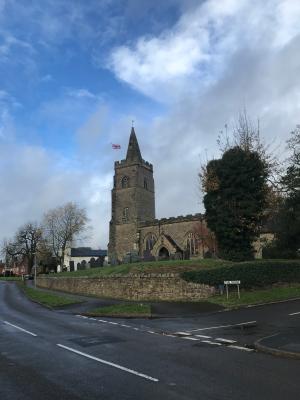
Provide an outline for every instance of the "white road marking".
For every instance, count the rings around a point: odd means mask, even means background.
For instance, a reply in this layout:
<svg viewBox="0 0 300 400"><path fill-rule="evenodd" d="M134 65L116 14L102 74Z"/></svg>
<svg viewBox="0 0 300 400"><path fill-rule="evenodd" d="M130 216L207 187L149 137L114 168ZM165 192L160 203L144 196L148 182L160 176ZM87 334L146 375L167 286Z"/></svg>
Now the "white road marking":
<svg viewBox="0 0 300 400"><path fill-rule="evenodd" d="M249 322L244 322L236 324L223 325L210 327L195 329L191 330L190 332L202 331L206 330L217 329L230 327L239 326L247 325L252 324L258 322L256 321L247 321Z"/></svg>
<svg viewBox="0 0 300 400"><path fill-rule="evenodd" d="M175 332L174 334L176 335L189 336L192 334L188 332Z"/></svg>
<svg viewBox="0 0 300 400"><path fill-rule="evenodd" d="M118 323L110 321L108 321L108 323L114 325L118 325Z"/></svg>
<svg viewBox="0 0 300 400"><path fill-rule="evenodd" d="M291 316L295 315L300 314L300 312L293 312L295 313L290 313L289 316Z"/></svg>
<svg viewBox="0 0 300 400"><path fill-rule="evenodd" d="M183 339L188 340L199 341L200 339L192 337L187 336L183 336L183 337L180 338Z"/></svg>
<svg viewBox="0 0 300 400"><path fill-rule="evenodd" d="M213 345L222 346L222 344L221 343L213 342L209 340L203 340L200 342L209 344Z"/></svg>
<svg viewBox="0 0 300 400"><path fill-rule="evenodd" d="M98 319L97 321L104 323L107 323L109 321Z"/></svg>
<svg viewBox="0 0 300 400"><path fill-rule="evenodd" d="M223 338L216 338L213 340L219 341L225 343L229 343L234 344L232 343L237 343L237 342L236 340L232 340Z"/></svg>
<svg viewBox="0 0 300 400"><path fill-rule="evenodd" d="M9 321L3 321L4 323L22 331L26 333L35 337L37 337L37 334L35 334L18 326L8 322Z"/></svg>
<svg viewBox="0 0 300 400"><path fill-rule="evenodd" d="M131 328L131 326L125 324L121 324L122 327Z"/></svg>
<svg viewBox="0 0 300 400"><path fill-rule="evenodd" d="M254 351L254 349L252 349L240 346L234 345L229 345L228 347L241 350L245 351L250 352Z"/></svg>
<svg viewBox="0 0 300 400"><path fill-rule="evenodd" d="M158 382L159 380L158 379L136 371L122 366L118 364L113 363L88 354L69 347L65 346L61 344L57 344L57 346L58 346L69 351L80 355L98 362L124 371L138 376L149 380L154 382Z"/></svg>
<svg viewBox="0 0 300 400"><path fill-rule="evenodd" d="M207 339L211 338L211 336L201 335L194 335L197 337Z"/></svg>

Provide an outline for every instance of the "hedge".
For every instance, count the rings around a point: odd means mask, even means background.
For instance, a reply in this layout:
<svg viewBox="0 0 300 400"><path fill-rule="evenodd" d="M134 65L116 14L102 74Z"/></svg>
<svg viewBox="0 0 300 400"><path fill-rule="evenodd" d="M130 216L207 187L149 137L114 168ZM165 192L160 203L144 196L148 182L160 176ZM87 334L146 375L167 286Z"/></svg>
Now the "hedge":
<svg viewBox="0 0 300 400"><path fill-rule="evenodd" d="M286 261L288 260L278 261L271 260L269 261L255 261L224 265L213 269L208 269L184 272L180 275L184 280L196 283L200 283L207 284L211 286L216 286L223 283L227 280L241 280L241 287L247 288L262 287L277 283L296 283L300 282L300 261Z"/></svg>

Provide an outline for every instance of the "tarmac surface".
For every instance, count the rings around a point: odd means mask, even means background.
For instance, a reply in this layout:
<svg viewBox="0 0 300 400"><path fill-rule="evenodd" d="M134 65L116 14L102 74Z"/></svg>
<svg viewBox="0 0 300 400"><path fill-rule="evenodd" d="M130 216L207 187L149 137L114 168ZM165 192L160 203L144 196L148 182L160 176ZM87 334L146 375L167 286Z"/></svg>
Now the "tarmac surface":
<svg viewBox="0 0 300 400"><path fill-rule="evenodd" d="M300 387L299 377L300 369L300 360L277 357L257 351L253 345L258 339L299 326L300 301L290 302L230 311L206 310L199 311L183 309L181 314L171 317L144 319L89 318L78 313L78 305L57 310L50 310L28 300L15 284L0 281L0 399L9 400L104 400L151 400L155 399L178 400L245 400L277 400L298 398ZM88 298L82 309L98 302L107 304L107 300ZM171 303L165 311L170 312ZM178 304L173 307L178 312Z"/></svg>
<svg viewBox="0 0 300 400"><path fill-rule="evenodd" d="M259 328L260 334L255 334L253 329L249 326L242 329L248 329L249 335L251 339L247 341L247 345L255 347L257 350L278 356L300 359L300 299L256 306L239 308L239 311L256 310L258 314L268 314L267 321L273 314L274 318L272 328L268 325ZM223 312L227 313L229 312L234 313L238 310L228 311L221 306L207 302L155 302L142 302L151 304L152 313L154 318L168 318L173 319L202 318L207 315ZM117 300L111 299L101 299L90 297L75 295L71 296L81 302L77 304L61 308L62 311L78 314L86 312L94 308L111 305L118 303L130 303L130 301ZM278 327L276 324L276 315L274 315L274 310L283 310L289 307L297 307L291 313L287 313L289 318L282 327L282 321L277 321ZM33 281L27 283L33 287ZM53 293L61 293L63 292L51 291ZM49 292L46 288L41 290ZM178 329L181 330L181 323Z"/></svg>

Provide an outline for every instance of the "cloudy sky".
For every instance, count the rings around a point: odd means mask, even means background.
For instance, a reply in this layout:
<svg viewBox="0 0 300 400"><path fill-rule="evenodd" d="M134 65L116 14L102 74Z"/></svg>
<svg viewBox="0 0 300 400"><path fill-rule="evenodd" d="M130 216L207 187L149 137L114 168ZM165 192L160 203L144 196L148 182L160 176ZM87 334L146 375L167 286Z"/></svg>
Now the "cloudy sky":
<svg viewBox="0 0 300 400"><path fill-rule="evenodd" d="M217 155L216 139L227 123L229 132L240 111L245 108L253 120L259 119L262 136L267 143L278 143L282 150L288 134L300 120L300 0L163 0L0 0L0 239L11 237L19 226L28 221L41 220L44 211L72 200L86 208L93 228L90 245L106 248L110 215L110 193L113 175L113 162L125 157L132 119L135 126L143 157L154 164L156 188L156 217L183 215L203 211L197 185L197 173L201 160ZM112 150L111 143L121 143L121 150Z"/></svg>

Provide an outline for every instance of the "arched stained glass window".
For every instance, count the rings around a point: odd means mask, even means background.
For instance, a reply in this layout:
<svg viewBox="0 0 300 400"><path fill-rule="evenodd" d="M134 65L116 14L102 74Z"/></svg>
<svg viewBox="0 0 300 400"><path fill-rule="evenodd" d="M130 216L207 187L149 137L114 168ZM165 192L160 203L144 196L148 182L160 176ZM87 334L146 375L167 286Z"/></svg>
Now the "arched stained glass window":
<svg viewBox="0 0 300 400"><path fill-rule="evenodd" d="M146 251L150 251L152 250L154 245L157 240L156 236L152 233L148 233L145 238L144 241L144 246Z"/></svg>
<svg viewBox="0 0 300 400"><path fill-rule="evenodd" d="M186 237L186 249L190 255L193 255L197 253L197 238L196 238L194 233L193 232L189 232Z"/></svg>

